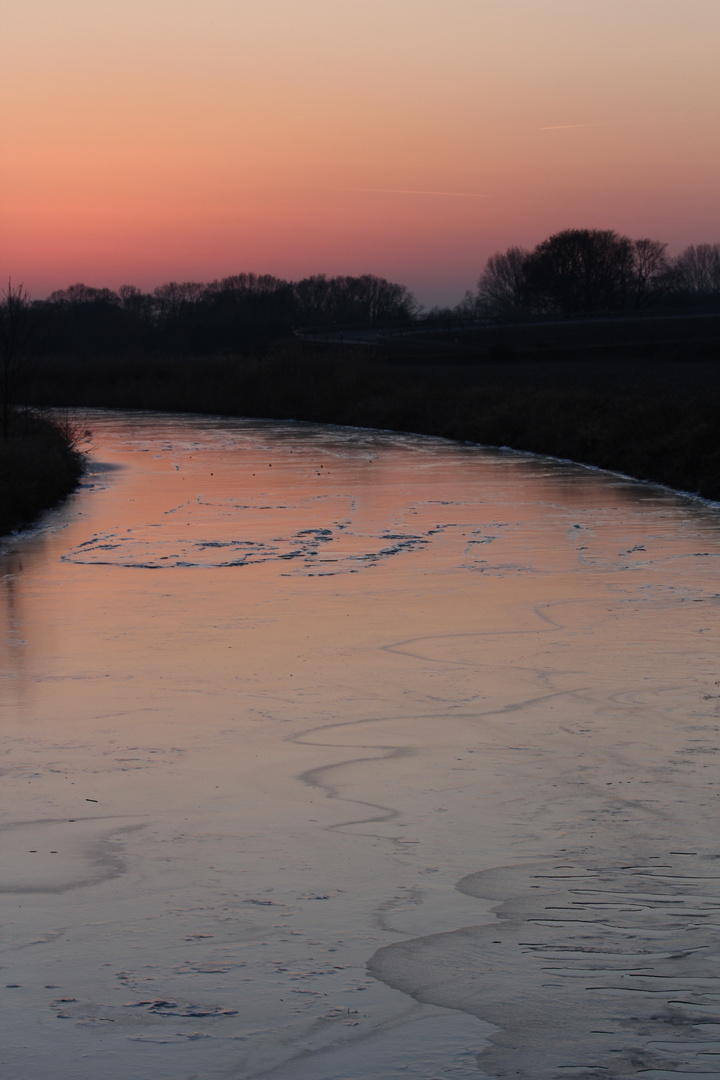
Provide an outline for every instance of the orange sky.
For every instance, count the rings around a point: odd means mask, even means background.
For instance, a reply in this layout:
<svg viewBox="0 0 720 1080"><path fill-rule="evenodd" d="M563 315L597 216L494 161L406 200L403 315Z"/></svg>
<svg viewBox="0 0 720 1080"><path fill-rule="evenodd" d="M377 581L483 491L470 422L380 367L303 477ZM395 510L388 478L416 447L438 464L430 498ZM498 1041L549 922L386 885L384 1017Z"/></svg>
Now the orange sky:
<svg viewBox="0 0 720 1080"><path fill-rule="evenodd" d="M35 297L71 283L153 286L169 279L204 280L248 270L295 278L313 273L375 273L408 283L425 303L456 302L474 284L489 253L512 244L532 245L561 227L607 227L669 241L673 251L693 242L720 241L720 0L330 0L27 0L4 8L0 60L0 275L24 282Z"/></svg>

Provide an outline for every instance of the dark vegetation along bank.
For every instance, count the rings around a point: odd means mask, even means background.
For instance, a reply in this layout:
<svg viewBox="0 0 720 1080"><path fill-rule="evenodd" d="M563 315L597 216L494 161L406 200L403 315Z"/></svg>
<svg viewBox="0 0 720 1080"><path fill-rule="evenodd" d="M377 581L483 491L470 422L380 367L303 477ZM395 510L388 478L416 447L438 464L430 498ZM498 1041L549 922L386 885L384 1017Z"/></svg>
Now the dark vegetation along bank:
<svg viewBox="0 0 720 1080"><path fill-rule="evenodd" d="M17 405L18 395L36 368L35 359L30 348L27 298L23 290L9 285L0 302L0 535L5 535L31 522L45 509L51 507L75 488L84 470L85 459L79 448L86 434L77 424L68 417L43 415L36 410L20 409Z"/></svg>
<svg viewBox="0 0 720 1080"><path fill-rule="evenodd" d="M38 406L133 408L188 411L356 425L422 433L569 458L720 500L720 245L696 245L670 261L662 244L595 230L567 230L527 253L515 248L491 257L476 287L456 308L422 314L407 289L378 278L310 278L296 284L244 274L208 285L170 284L147 294L128 286L116 293L76 286L33 304L19 289L28 341L15 355L16 381L10 394Z"/></svg>
<svg viewBox="0 0 720 1080"><path fill-rule="evenodd" d="M85 467L85 458L78 448L78 431L72 422L40 415L31 411L23 410L12 413L8 434L0 438L0 535L5 535L30 523L44 510L53 506L76 487Z"/></svg>
<svg viewBox="0 0 720 1080"><path fill-rule="evenodd" d="M355 348L284 340L260 355L181 358L154 357L48 362L33 389L36 401L61 405L176 410L348 424L422 433L548 454L619 471L720 500L720 315L694 319L628 321L612 344L598 346L593 325L552 328L573 330L568 340L539 328L533 337L528 327L504 328L502 336L481 330L418 335Z"/></svg>

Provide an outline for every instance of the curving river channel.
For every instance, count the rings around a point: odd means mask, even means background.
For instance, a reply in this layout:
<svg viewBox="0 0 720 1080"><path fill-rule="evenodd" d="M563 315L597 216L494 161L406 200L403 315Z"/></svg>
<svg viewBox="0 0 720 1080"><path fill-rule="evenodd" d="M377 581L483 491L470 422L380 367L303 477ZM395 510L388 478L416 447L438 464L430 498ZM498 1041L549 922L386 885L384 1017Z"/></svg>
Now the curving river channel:
<svg viewBox="0 0 720 1080"><path fill-rule="evenodd" d="M96 413L89 473L81 490L32 532L7 542L0 558L2 769L2 1074L5 1080L252 1080L415 1080L717 1077L720 1073L720 773L720 507L571 464L412 436L306 425L151 414Z"/></svg>

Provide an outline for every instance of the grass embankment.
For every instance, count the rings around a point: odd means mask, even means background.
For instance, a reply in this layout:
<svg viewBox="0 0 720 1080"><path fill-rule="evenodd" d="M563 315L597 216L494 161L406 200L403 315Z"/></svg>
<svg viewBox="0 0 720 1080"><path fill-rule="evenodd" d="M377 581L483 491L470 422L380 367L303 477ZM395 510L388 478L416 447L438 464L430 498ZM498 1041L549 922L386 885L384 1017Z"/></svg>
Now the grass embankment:
<svg viewBox="0 0 720 1080"><path fill-rule="evenodd" d="M720 343L711 335L704 340L679 340L677 336L646 342L615 342L594 347L574 341L568 349L517 341L460 344L450 335L430 346L409 341L380 349L326 349L289 342L277 346L265 356L175 359L160 357L47 363L34 399L46 404L188 411L354 425L441 436L568 458L720 500Z"/></svg>
<svg viewBox="0 0 720 1080"><path fill-rule="evenodd" d="M54 505L76 487L85 467L84 455L77 450L75 432L71 426L25 410L12 415L8 439L0 439L0 535L5 535L32 522L42 511Z"/></svg>

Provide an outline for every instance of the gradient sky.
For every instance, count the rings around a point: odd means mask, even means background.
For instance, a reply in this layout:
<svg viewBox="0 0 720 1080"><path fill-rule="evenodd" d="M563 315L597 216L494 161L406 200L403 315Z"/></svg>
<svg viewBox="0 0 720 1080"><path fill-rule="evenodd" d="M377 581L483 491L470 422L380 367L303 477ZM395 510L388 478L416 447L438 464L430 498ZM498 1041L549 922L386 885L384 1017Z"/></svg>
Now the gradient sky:
<svg viewBox="0 0 720 1080"><path fill-rule="evenodd" d="M35 298L76 281L114 287L126 282L148 288L168 280L207 280L245 270L296 278L313 273L376 273L405 283L426 303L455 302L474 284L489 254L515 243L530 246L563 227L599 227L666 240L674 252L691 243L720 241L720 0L94 0L26 0L4 5L0 46L0 279L23 281Z"/></svg>

